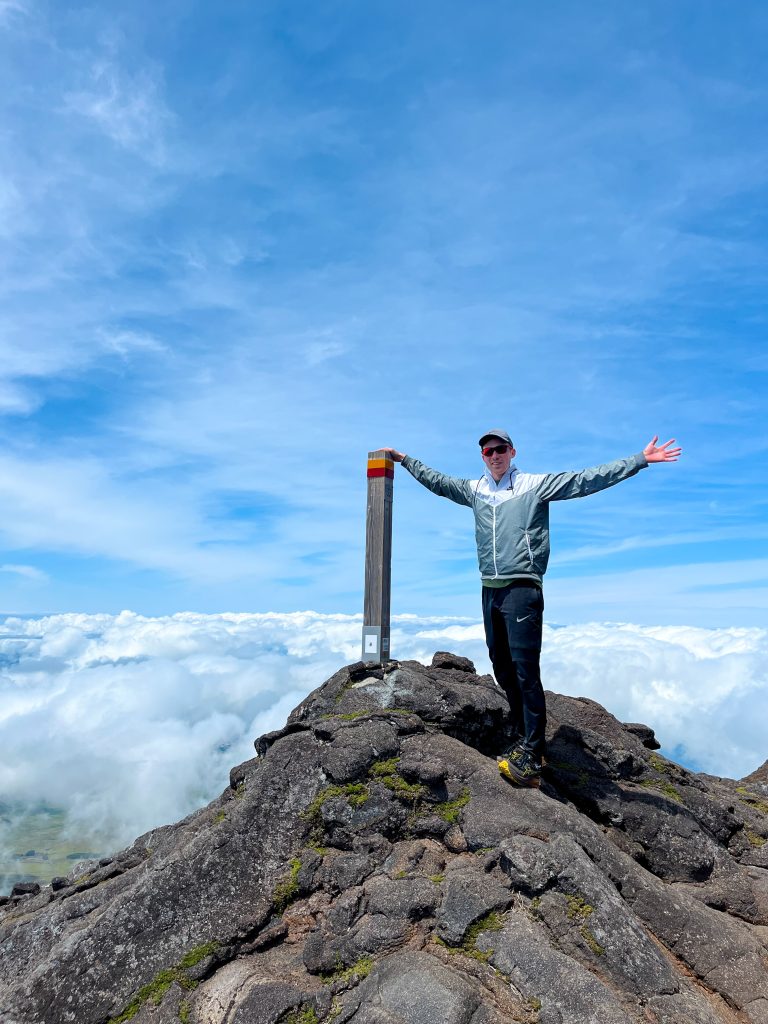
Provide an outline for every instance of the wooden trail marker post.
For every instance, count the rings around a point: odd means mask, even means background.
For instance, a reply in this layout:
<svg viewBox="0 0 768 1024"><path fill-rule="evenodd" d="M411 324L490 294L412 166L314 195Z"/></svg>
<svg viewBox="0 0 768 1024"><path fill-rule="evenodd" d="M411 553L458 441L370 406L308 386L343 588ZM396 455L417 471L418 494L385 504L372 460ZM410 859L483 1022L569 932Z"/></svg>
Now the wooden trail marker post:
<svg viewBox="0 0 768 1024"><path fill-rule="evenodd" d="M377 450L368 453L367 476L367 499L364 616L362 636L362 661L387 661L390 656L391 539L392 535L392 513L394 470L394 462L387 451Z"/></svg>

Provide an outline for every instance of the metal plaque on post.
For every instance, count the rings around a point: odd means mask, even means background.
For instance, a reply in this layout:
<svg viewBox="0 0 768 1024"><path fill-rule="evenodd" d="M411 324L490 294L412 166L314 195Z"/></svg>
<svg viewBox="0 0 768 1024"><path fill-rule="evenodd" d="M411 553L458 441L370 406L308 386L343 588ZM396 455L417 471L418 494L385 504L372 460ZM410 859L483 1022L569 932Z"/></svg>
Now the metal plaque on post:
<svg viewBox="0 0 768 1024"><path fill-rule="evenodd" d="M368 453L364 616L362 644L362 661L378 662L390 660L390 614L392 514L394 463L389 453L383 450Z"/></svg>

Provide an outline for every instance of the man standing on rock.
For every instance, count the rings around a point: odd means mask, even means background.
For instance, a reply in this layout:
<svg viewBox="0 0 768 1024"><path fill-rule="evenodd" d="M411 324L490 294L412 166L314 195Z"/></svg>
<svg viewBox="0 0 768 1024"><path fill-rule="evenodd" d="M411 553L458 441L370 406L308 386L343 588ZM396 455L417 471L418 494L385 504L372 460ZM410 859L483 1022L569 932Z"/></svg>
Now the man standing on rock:
<svg viewBox="0 0 768 1024"><path fill-rule="evenodd" d="M436 494L473 509L482 586L483 617L487 644L496 679L509 700L514 745L498 760L501 773L511 781L528 786L539 786L545 746L546 709L540 671L543 612L542 580L549 560L549 502L583 497L619 483L652 463L676 462L682 452L672 439L658 447L658 435L637 455L581 471L538 475L521 473L512 462L516 452L509 434L500 428L486 431L479 441L485 472L478 480L449 477L392 448L384 448L422 484Z"/></svg>

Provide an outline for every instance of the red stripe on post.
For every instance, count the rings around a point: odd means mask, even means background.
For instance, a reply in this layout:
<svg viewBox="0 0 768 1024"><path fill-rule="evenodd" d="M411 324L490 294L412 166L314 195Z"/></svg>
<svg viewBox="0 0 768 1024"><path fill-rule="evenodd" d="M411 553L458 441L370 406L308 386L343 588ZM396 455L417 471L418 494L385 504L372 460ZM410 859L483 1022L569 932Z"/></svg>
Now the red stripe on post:
<svg viewBox="0 0 768 1024"><path fill-rule="evenodd" d="M394 479L394 469L378 468L372 468L367 470L367 477L372 478L385 477L390 479Z"/></svg>

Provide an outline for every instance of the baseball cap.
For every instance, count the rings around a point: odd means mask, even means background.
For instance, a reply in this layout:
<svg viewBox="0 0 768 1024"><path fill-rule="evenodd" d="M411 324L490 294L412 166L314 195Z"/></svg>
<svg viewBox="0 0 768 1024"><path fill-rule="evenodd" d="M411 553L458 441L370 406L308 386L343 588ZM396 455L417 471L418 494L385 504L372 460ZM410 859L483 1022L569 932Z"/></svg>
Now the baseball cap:
<svg viewBox="0 0 768 1024"><path fill-rule="evenodd" d="M496 438L507 444L511 447L514 447L513 443L509 435L505 430L499 429L488 430L480 439L479 444L482 448L490 438Z"/></svg>

